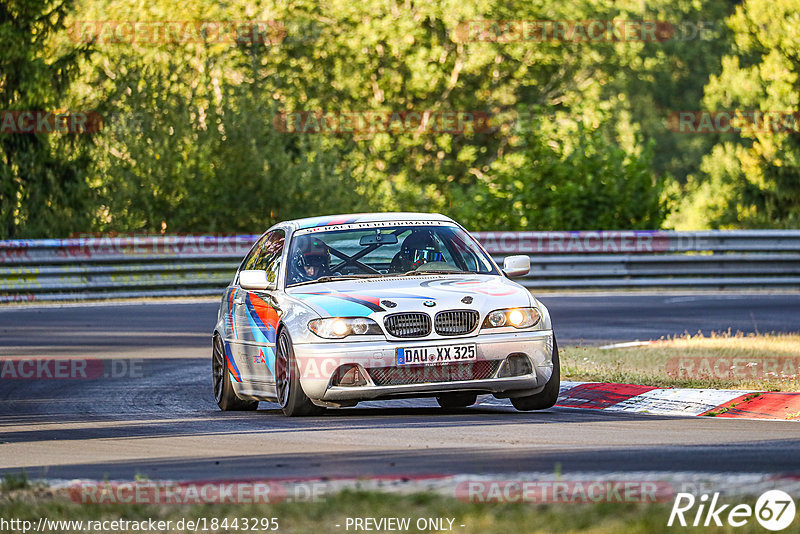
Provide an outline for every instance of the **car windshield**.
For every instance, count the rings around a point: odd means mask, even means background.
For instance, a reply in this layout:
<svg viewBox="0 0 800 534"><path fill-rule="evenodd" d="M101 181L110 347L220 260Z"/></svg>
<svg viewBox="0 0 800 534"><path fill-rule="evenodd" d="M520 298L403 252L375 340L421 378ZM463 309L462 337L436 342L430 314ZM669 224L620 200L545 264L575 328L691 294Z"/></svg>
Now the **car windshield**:
<svg viewBox="0 0 800 534"><path fill-rule="evenodd" d="M287 285L293 285L342 278L364 278L397 275L411 276L432 273L464 273L499 274L495 266L470 235L457 226L441 224L372 223L348 225L327 231L324 227L300 230L292 237L287 274Z"/></svg>

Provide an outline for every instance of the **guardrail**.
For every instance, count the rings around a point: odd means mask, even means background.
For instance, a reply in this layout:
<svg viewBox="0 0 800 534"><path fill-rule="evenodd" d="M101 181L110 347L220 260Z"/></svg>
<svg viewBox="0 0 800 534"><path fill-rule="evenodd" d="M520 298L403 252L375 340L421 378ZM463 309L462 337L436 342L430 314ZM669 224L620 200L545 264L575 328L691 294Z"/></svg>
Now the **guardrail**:
<svg viewBox="0 0 800 534"><path fill-rule="evenodd" d="M532 272L520 280L525 286L534 289L645 288L800 288L800 230L747 230L687 232L650 231L503 232L480 232L474 234L500 264L506 255L528 254L532 261ZM228 236L146 236L0 241L0 302L42 300L77 300L93 298L218 295L258 235L232 235Z"/></svg>
<svg viewBox="0 0 800 534"><path fill-rule="evenodd" d="M239 263L258 237L254 235L208 236L185 235L166 236L94 237L67 239L18 240L0 241L0 302L43 300L79 300L97 298L131 298L142 297L219 295L230 280Z"/></svg>
<svg viewBox="0 0 800 534"><path fill-rule="evenodd" d="M658 231L505 232L486 232L474 234L499 264L510 254L528 254L532 263L531 273L521 281L528 288L565 288L576 289L599 288L800 288L800 230L742 230L682 232Z"/></svg>

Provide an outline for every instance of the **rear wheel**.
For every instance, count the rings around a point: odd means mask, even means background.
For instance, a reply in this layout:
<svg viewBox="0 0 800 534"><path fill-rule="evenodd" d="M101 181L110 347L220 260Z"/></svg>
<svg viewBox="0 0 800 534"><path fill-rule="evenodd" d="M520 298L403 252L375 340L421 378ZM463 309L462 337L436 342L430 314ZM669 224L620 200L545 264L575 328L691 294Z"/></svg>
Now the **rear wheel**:
<svg viewBox="0 0 800 534"><path fill-rule="evenodd" d="M255 410L258 405L258 401L247 401L237 398L230 380L230 375L225 360L225 355L222 341L219 335L215 335L213 339L212 362L212 382L215 400L222 411L234 411Z"/></svg>
<svg viewBox="0 0 800 534"><path fill-rule="evenodd" d="M305 394L299 381L299 373L294 355L291 339L286 329L282 329L279 335L277 343L275 371L276 389L279 404L284 415L289 416L299 416L316 415L323 412L325 408L314 405Z"/></svg>
<svg viewBox="0 0 800 534"><path fill-rule="evenodd" d="M553 368L553 372L551 377L546 384L544 388L540 393L528 396L515 398L510 399L514 407L520 411L539 410L550 408L556 404L558 397L560 386L560 367L557 344L554 337L553 356L552 355Z"/></svg>
<svg viewBox="0 0 800 534"><path fill-rule="evenodd" d="M473 405L477 400L477 393L461 392L457 393L449 393L438 396L437 401L441 407L450 409L455 408L464 408Z"/></svg>

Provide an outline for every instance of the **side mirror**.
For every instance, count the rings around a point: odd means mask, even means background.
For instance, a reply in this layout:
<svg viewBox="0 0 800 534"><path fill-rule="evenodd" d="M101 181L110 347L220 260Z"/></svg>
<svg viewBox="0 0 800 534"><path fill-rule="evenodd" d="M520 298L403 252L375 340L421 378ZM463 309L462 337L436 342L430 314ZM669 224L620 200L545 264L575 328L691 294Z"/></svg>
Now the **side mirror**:
<svg viewBox="0 0 800 534"><path fill-rule="evenodd" d="M530 257L525 255L506 256L502 269L506 276L511 277L517 277L527 275L530 271Z"/></svg>
<svg viewBox="0 0 800 534"><path fill-rule="evenodd" d="M271 290L276 288L275 284L268 281L267 276L267 272L263 270L244 270L239 273L239 285L246 290Z"/></svg>

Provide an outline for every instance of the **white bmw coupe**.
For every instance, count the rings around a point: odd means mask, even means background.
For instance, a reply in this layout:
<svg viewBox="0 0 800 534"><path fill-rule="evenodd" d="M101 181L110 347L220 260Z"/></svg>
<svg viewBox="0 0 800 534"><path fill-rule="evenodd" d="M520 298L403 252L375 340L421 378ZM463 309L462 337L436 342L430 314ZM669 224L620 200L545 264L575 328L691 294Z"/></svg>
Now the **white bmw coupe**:
<svg viewBox="0 0 800 534"><path fill-rule="evenodd" d="M434 397L443 408L461 408L474 404L479 393L509 399L518 410L546 409L556 404L560 379L558 351L548 311L528 290L509 279L529 273L530 261L527 256L506 257L502 270L466 230L450 218L438 214L382 213L320 217L278 223L261 236L246 255L222 299L213 336L213 386L215 398L221 410L254 410L260 400L277 402L286 416L315 414L327 407L353 406L361 400Z"/></svg>

